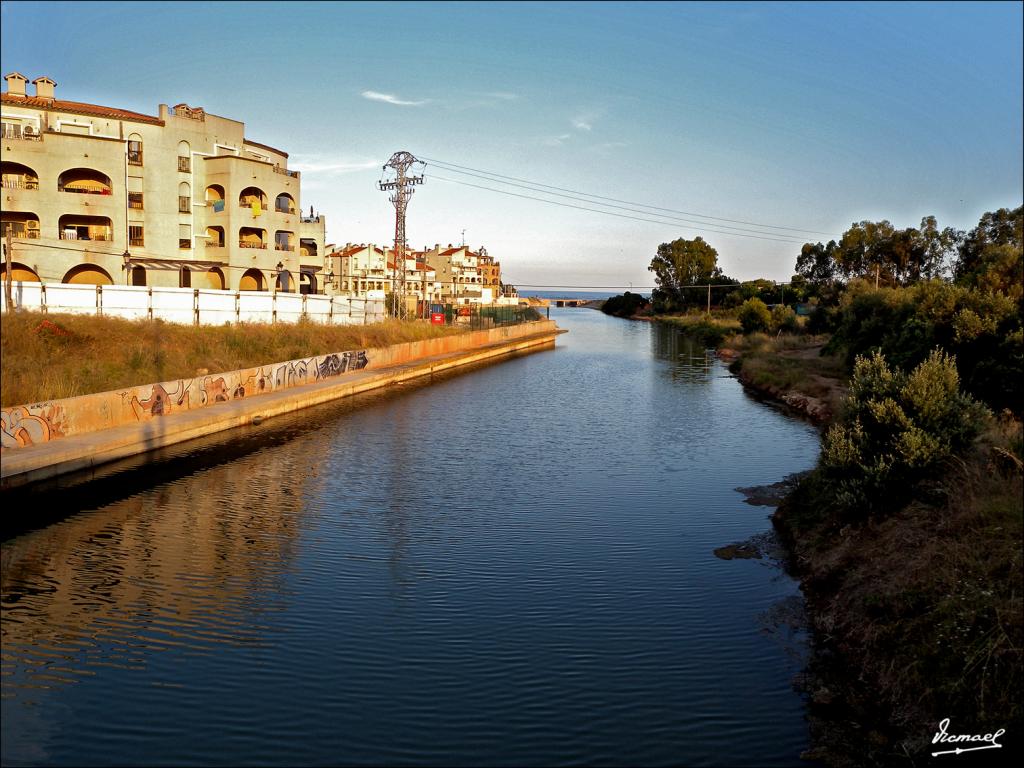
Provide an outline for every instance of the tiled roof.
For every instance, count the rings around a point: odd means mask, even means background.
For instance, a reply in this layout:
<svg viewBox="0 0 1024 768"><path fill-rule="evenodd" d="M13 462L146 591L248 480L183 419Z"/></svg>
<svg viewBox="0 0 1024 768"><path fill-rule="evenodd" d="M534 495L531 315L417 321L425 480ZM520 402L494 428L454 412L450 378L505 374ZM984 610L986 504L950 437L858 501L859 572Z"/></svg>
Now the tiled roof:
<svg viewBox="0 0 1024 768"><path fill-rule="evenodd" d="M288 153L278 149L265 144L260 143L249 139L244 139L244 143L254 146L260 147L267 150L277 153L287 158L288 157Z"/></svg>
<svg viewBox="0 0 1024 768"><path fill-rule="evenodd" d="M5 92L0 95L0 103L16 105L45 110L52 112L63 112L147 123L161 126L165 123L157 117L120 109L78 102L10 94Z"/></svg>
<svg viewBox="0 0 1024 768"><path fill-rule="evenodd" d="M463 250L463 247L453 247L455 248L450 248L441 252L440 256L446 256L451 255Z"/></svg>

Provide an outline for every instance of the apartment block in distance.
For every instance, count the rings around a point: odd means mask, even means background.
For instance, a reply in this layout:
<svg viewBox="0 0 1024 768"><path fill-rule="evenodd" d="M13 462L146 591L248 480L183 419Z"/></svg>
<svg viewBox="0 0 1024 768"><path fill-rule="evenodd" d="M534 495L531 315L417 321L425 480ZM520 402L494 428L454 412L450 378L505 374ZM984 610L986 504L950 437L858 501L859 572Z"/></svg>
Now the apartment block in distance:
<svg viewBox="0 0 1024 768"><path fill-rule="evenodd" d="M51 282L323 293L326 284L325 217L303 212L299 172L288 169L288 153L245 138L244 123L207 113L201 107L159 105L158 116L55 98L56 82L44 76L31 81L36 93L26 94L27 78L16 71L5 76L7 87L0 97L2 124L2 221L0 235L13 234L13 279Z"/></svg>

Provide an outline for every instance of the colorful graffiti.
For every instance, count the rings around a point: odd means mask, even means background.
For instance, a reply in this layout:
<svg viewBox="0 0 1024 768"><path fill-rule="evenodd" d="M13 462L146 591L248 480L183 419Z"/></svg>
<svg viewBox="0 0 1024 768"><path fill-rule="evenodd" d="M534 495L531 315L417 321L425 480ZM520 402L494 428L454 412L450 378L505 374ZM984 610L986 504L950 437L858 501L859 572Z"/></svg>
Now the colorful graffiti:
<svg viewBox="0 0 1024 768"><path fill-rule="evenodd" d="M45 403L0 409L3 449L25 447L58 438L166 416L173 413L282 390L315 382L365 368L369 362L366 349L319 356L260 367L148 385L64 400L58 403Z"/></svg>
<svg viewBox="0 0 1024 768"><path fill-rule="evenodd" d="M58 404L41 404L33 406L18 406L0 411L0 444L3 448L24 447L49 441L54 438L64 436L64 408Z"/></svg>

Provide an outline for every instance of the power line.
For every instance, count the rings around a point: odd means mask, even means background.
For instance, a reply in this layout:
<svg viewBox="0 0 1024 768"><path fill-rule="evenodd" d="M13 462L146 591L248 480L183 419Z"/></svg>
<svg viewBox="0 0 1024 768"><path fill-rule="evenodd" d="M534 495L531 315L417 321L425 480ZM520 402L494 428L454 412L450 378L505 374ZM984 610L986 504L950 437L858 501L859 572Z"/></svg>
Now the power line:
<svg viewBox="0 0 1024 768"><path fill-rule="evenodd" d="M508 179L525 183L538 187L543 187L593 198L615 202L655 210L659 210L702 218L767 228L833 236L839 236L835 233L790 227L786 227L742 220L738 220L661 207L630 201L607 197L541 183L456 164L441 160L423 157L426 161L445 167L444 169L460 173L467 171L475 171L500 179Z"/></svg>
<svg viewBox="0 0 1024 768"><path fill-rule="evenodd" d="M707 222L696 221L663 214L656 214L634 208L608 203L602 203L573 195L536 189L532 186L506 181L500 181L480 174L456 171L465 175L545 194L622 210L649 216L654 216L695 225L699 228L707 227ZM782 233L766 232L716 224L720 228L728 230L772 237L796 237Z"/></svg>
<svg viewBox="0 0 1024 768"><path fill-rule="evenodd" d="M441 177L434 174L433 178L438 180L498 193L541 202L553 205L598 213L610 216L663 225L678 225L674 222L628 215L550 200L474 184L459 180ZM692 227L684 226L680 228L704 232L708 232L792 244L802 244L807 241L800 239L784 239L762 235L746 234L713 229L706 227ZM654 217L658 214L650 214Z"/></svg>

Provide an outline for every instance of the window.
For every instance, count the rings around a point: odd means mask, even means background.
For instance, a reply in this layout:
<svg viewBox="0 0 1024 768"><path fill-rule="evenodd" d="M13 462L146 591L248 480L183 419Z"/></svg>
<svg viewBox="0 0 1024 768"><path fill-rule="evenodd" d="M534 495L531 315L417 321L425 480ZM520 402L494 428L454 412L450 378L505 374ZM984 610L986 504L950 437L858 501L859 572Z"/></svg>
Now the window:
<svg viewBox="0 0 1024 768"><path fill-rule="evenodd" d="M129 208L140 210L144 209L143 200L143 193L139 192L128 192L128 200Z"/></svg>
<svg viewBox="0 0 1024 768"><path fill-rule="evenodd" d="M191 209L190 208L190 196L179 196L178 200L179 210L180 213L189 213Z"/></svg>
<svg viewBox="0 0 1024 768"><path fill-rule="evenodd" d="M144 233L142 225L129 225L129 244L132 246L144 246Z"/></svg>
<svg viewBox="0 0 1024 768"><path fill-rule="evenodd" d="M139 166L143 165L143 159L142 140L128 140L128 163L131 165L135 165Z"/></svg>
<svg viewBox="0 0 1024 768"><path fill-rule="evenodd" d="M191 249L192 245L191 236L191 229L190 225L184 224L179 224L179 249Z"/></svg>
<svg viewBox="0 0 1024 768"><path fill-rule="evenodd" d="M191 168L190 157L178 157L178 170L182 172L190 172Z"/></svg>
<svg viewBox="0 0 1024 768"><path fill-rule="evenodd" d="M191 287L191 272L188 267L182 267L179 272L179 287L186 288Z"/></svg>

